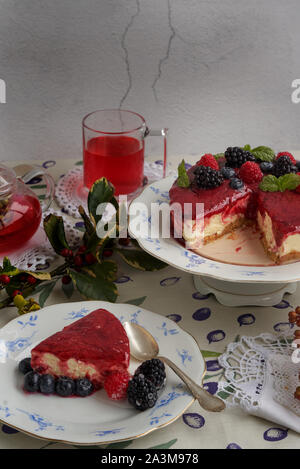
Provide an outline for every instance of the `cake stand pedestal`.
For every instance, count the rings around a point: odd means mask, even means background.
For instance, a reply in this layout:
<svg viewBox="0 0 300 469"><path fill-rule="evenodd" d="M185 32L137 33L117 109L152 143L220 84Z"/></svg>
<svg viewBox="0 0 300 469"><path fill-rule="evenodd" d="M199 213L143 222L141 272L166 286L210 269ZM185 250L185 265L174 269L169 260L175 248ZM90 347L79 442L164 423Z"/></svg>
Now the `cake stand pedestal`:
<svg viewBox="0 0 300 469"><path fill-rule="evenodd" d="M193 274L194 284L197 290L204 295L212 293L220 304L227 306L231 306L235 307L240 306L272 306L281 302L285 293L291 294L295 292L297 287L297 282L287 283L246 283L225 281L206 276L194 275Z"/></svg>

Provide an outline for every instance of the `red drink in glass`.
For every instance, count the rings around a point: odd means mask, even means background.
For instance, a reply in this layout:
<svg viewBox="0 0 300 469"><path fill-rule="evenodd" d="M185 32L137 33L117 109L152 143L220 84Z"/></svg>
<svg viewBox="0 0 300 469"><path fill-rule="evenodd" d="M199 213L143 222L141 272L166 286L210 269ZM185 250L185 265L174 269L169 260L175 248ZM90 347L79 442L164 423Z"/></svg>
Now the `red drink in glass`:
<svg viewBox="0 0 300 469"><path fill-rule="evenodd" d="M134 193L138 188L142 186L143 179L144 157L144 140L140 141L135 137L119 135L120 136L111 136L107 135L92 138L86 142L84 150L84 186L90 188L95 181L104 176L116 187L116 195Z"/></svg>

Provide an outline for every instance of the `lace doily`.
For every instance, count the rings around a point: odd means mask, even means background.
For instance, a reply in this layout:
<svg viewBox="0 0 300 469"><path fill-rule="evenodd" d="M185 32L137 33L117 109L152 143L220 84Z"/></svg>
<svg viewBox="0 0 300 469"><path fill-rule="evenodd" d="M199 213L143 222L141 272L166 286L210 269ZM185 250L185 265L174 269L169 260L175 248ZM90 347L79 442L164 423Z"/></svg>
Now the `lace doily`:
<svg viewBox="0 0 300 469"><path fill-rule="evenodd" d="M36 234L20 249L14 252L7 254L12 264L22 270L27 270L36 271L48 269L50 264L55 258L57 256L47 238L43 228L43 221L42 219L40 227ZM66 238L71 248L79 245L82 237L82 232L78 230L74 224L74 220L68 218L64 215L64 222ZM43 216L44 218L51 213L60 216L62 215L61 211L49 209ZM3 260L3 256L0 256L0 263Z"/></svg>
<svg viewBox="0 0 300 469"><path fill-rule="evenodd" d="M63 212L75 218L80 218L78 211L78 206L82 205L86 211L86 201L88 193L88 190L83 187L83 166L76 166L68 171L65 175L60 178L56 185L55 194L57 204L61 208ZM149 183L153 182L162 178L163 176L163 168L161 162L144 162L144 174L147 178ZM168 169L168 175L175 174L177 173Z"/></svg>
<svg viewBox="0 0 300 469"><path fill-rule="evenodd" d="M224 373L225 379L219 383L219 393L221 390L221 397L226 392L226 405L229 407L239 407L251 414L263 414L261 407L263 393L267 382L272 382L272 397L275 401L300 416L300 402L294 398L294 393L296 388L299 384L299 378L300 364L297 365L292 362L291 356L294 350L291 337L279 337L269 334L262 334L256 337L241 337L238 342L230 344L223 355L219 357L219 363L224 369Z"/></svg>

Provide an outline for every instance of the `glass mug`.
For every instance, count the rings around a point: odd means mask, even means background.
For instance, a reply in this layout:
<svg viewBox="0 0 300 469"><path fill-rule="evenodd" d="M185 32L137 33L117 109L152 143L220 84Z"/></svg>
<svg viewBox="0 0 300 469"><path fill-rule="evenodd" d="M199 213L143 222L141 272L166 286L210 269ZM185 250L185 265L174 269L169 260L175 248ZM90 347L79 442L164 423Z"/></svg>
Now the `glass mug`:
<svg viewBox="0 0 300 469"><path fill-rule="evenodd" d="M42 214L48 209L54 197L54 182L51 176L47 174L40 168L30 167L30 171L24 173L22 165L16 167L16 171L21 173L19 178L15 171L0 163L0 255L7 254L25 245L26 242L33 237L40 225ZM30 180L37 175L43 175L46 185L46 193L42 202L40 202L37 196L25 183L27 175ZM21 178L24 174L24 179Z"/></svg>
<svg viewBox="0 0 300 469"><path fill-rule="evenodd" d="M96 180L102 177L106 177L114 186L116 191L115 195L125 195L132 196L138 193L144 182L144 153L145 147L144 140L148 135L153 136L162 136L164 140L163 177L166 177L167 151L167 133L168 129L164 128L160 130L150 130L147 126L144 118L140 115L132 111L116 109L110 109L108 110L100 110L92 112L85 116L82 122L83 136L83 160L84 186L89 189Z"/></svg>

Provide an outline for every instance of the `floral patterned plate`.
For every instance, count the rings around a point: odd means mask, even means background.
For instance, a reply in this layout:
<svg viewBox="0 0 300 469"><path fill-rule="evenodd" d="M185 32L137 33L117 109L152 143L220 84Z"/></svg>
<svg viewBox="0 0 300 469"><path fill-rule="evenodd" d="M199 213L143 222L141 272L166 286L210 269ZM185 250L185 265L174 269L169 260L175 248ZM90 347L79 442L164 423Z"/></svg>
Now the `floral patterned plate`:
<svg viewBox="0 0 300 469"><path fill-rule="evenodd" d="M176 178L172 176L149 184L143 191L129 206L129 234L136 239L141 247L147 252L172 266L196 275L201 275L225 281L246 283L253 282L274 283L295 282L300 280L299 262L282 265L262 265L267 263L264 258L260 265L244 265L238 263L236 251L231 257L231 261L226 262L218 260L211 258L217 255L217 248L223 239L210 244L205 254L199 254L187 249L174 239L160 236L155 233L168 232L169 219L162 217L162 226L160 231L158 217L151 216L154 204L169 204L169 190ZM238 244L226 241L226 249L240 248ZM151 236L152 232L156 236ZM248 253L248 258L252 255Z"/></svg>
<svg viewBox="0 0 300 469"><path fill-rule="evenodd" d="M121 322L132 321L145 327L157 339L161 353L169 357L198 382L201 383L205 370L205 363L195 339L171 320L160 315L129 304L115 304L97 301L86 301L53 305L42 309L32 315L28 314L14 319L0 330L0 421L12 427L36 437L67 443L87 445L105 444L122 440L138 438L152 431L169 424L181 416L194 400L183 384L171 370L167 369L167 383L159 395L158 401L153 408L143 412L136 411L127 401L111 401L103 389L86 398L64 398L54 395L31 394L23 391L23 377L17 368L20 360L30 355L30 350L43 339L98 308L105 308L115 315ZM138 366L138 362L131 360L130 365L131 373Z"/></svg>

